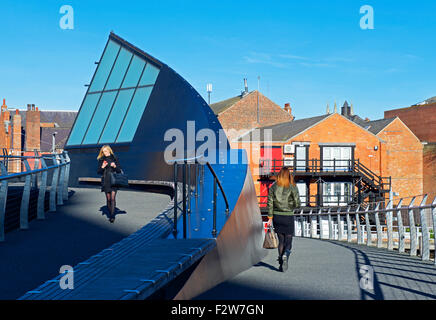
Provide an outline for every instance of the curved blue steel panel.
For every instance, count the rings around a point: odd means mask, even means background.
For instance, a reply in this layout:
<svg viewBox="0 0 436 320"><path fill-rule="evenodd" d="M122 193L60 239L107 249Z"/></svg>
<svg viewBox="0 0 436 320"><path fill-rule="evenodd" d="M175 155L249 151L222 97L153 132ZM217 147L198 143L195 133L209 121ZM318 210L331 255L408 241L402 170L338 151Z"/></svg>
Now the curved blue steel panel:
<svg viewBox="0 0 436 320"><path fill-rule="evenodd" d="M216 173L221 183L226 195L229 206L229 213L225 213L226 207L224 199L219 189L217 187L217 226L218 234L232 214L239 199L245 183L247 170L249 170L246 153L244 149L234 149L231 151L238 155L238 159L242 159L236 164L230 164L230 153L227 154L227 164L213 164L212 167ZM198 197L191 197L191 212L187 214L187 238L211 238L213 226L213 189L214 177L205 165L204 172L204 180L203 184L199 184ZM183 217L180 211L179 215L177 230L177 238L183 238ZM171 233L167 238L175 238ZM179 193L179 202L182 196ZM260 211L258 215L260 217Z"/></svg>

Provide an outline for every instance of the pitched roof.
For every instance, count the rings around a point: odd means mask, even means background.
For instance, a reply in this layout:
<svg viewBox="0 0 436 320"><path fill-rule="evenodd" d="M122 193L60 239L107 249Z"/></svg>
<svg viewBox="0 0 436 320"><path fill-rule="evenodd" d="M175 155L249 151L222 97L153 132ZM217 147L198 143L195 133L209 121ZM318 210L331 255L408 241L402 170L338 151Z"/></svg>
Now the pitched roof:
<svg viewBox="0 0 436 320"><path fill-rule="evenodd" d="M393 118L381 119L367 122L367 126L370 126L367 130L375 134L376 135L381 131L397 117L391 117Z"/></svg>
<svg viewBox="0 0 436 320"><path fill-rule="evenodd" d="M272 141L286 141L297 135L307 129L320 122L333 114L324 114L324 115L291 121L261 128L257 128L260 132L260 139L264 139L264 129L272 129ZM376 135L395 119L395 117L370 121L366 121L357 115L354 115L345 117L375 135ZM251 136L250 131L237 140L243 142L250 141L254 141Z"/></svg>
<svg viewBox="0 0 436 320"><path fill-rule="evenodd" d="M214 111L215 115L217 115L223 112L245 97L246 96L238 95L238 96L227 99L210 105L210 108Z"/></svg>
<svg viewBox="0 0 436 320"><path fill-rule="evenodd" d="M436 103L436 96L431 98L430 98L422 102L418 103L412 106L420 106L434 104Z"/></svg>
<svg viewBox="0 0 436 320"><path fill-rule="evenodd" d="M272 141L286 141L305 130L328 117L333 114L324 114L324 115L308 118L301 119L260 128L257 129L260 130L260 139L263 139L264 135L264 130L271 129L272 131ZM238 141L253 141L249 133L247 133L241 137Z"/></svg>
<svg viewBox="0 0 436 320"><path fill-rule="evenodd" d="M369 131L375 135L376 135L384 128L393 121L396 117L381 119L370 121L366 121L357 115L353 115L351 116L346 116L348 119L356 123L360 126Z"/></svg>

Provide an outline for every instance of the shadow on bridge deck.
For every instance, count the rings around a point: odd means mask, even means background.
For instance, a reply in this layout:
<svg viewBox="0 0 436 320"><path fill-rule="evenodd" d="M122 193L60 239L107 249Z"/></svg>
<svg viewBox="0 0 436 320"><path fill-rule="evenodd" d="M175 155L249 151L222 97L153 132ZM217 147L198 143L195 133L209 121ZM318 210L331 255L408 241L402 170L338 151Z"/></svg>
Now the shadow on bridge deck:
<svg viewBox="0 0 436 320"><path fill-rule="evenodd" d="M157 216L170 203L170 196L164 194L148 193L142 191L120 190L117 194L117 206L119 210L114 224L110 224L105 214L106 206L105 195L97 188L70 188L72 195L63 206L57 206L57 212L46 212L46 220L34 220L30 222L28 230L17 230L7 233L7 241L0 243L0 259L4 262L0 263L0 299L16 299L47 280L57 276L62 265L74 266L138 230Z"/></svg>
<svg viewBox="0 0 436 320"><path fill-rule="evenodd" d="M430 263L424 262L417 258L412 258L407 255L381 249L336 241L322 241L317 239L299 238L295 237L293 241L293 251L291 255L289 267L286 273L278 272L277 249L269 250L268 256L261 262L230 280L196 297L196 301L208 299L215 300L246 300L369 300L411 300L436 299L436 267ZM374 271L374 285L372 290L365 290L360 288L360 268L365 265L370 265Z"/></svg>

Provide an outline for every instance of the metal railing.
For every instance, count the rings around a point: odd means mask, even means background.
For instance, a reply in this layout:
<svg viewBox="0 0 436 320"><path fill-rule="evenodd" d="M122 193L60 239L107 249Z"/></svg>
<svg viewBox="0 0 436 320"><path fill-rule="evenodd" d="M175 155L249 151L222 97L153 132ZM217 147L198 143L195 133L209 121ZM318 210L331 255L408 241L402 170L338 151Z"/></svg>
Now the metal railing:
<svg viewBox="0 0 436 320"><path fill-rule="evenodd" d="M334 195L312 195L308 196L304 195L300 195L301 206L318 206L319 200L321 197L323 206L340 206L353 205L357 205L357 201L353 201L353 196L348 194L338 194ZM259 206L262 210L263 209L267 208L267 203L268 195L257 195Z"/></svg>
<svg viewBox="0 0 436 320"><path fill-rule="evenodd" d="M283 166L288 166L291 172L300 173L304 172L307 173L336 173L357 172L375 187L380 187L383 189L389 190L391 179L390 177L381 177L377 175L359 161L361 159L353 160L349 159L343 160L334 159L330 160L313 159L307 160L281 159L260 159L259 164L259 176L266 176L278 173Z"/></svg>
<svg viewBox="0 0 436 320"><path fill-rule="evenodd" d="M56 212L56 204L62 205L64 200L68 200L68 184L70 165L70 159L67 151L57 154L48 154L40 155L36 150L34 156L28 156L0 155L0 171L1 169L0 182L0 241L5 241L5 227L6 207L8 196L8 190L10 186L20 184L24 181L20 207L20 229L29 229L29 207L30 193L32 189L38 189L37 212L37 219L45 219L45 196L47 188L47 182L48 172L52 173L52 177L50 186L49 205L49 212ZM15 164L19 161L20 172L14 173L9 172L10 162ZM29 160L33 160L33 168L30 167ZM46 160L52 161L50 165L47 165Z"/></svg>
<svg viewBox="0 0 436 320"><path fill-rule="evenodd" d="M423 195L420 205L414 205L417 198L413 196L408 206L404 206L402 197L395 206L390 200L386 206L384 202L373 203L362 210L359 204L354 211L349 205L345 210L340 208L335 212L330 208L322 208L315 212L304 213L302 209L296 211L295 218L296 236L352 242L372 246L374 238L376 247L381 248L385 247L389 250L394 250L394 242L400 253L405 253L407 241L410 256L417 256L418 248L423 261L431 261L430 255L431 247L435 250L436 212L436 196L431 204L427 204L428 195ZM364 217L364 224L361 224L362 217ZM371 221L375 221L375 225L371 225ZM434 260L436 266L436 258Z"/></svg>
<svg viewBox="0 0 436 320"><path fill-rule="evenodd" d="M227 197L220 181L209 162L201 163L199 161L203 156L200 157L184 159L173 160L174 174L174 197L173 234L176 238L178 233L177 227L178 215L178 210L180 210L182 214L183 224L183 238L186 239L187 235L187 214L191 214L191 199L193 192L195 197L198 197L198 190L200 185L204 185L204 168L206 165L214 178L213 187L213 222L212 235L215 239L217 235L217 187L219 188L226 206L225 214L229 214L229 205ZM178 205L178 183L182 182L182 209ZM179 167L182 171L182 178L179 182Z"/></svg>

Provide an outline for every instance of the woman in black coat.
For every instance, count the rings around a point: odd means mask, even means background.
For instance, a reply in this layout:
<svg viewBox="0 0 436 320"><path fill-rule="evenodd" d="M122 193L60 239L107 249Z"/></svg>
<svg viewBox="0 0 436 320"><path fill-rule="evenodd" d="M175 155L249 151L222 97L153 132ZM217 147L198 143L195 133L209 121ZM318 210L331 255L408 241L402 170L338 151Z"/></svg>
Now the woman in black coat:
<svg viewBox="0 0 436 320"><path fill-rule="evenodd" d="M112 224L116 218L114 214L116 205L116 194L119 188L111 186L110 179L110 172L114 172L121 173L121 167L117 158L114 154L112 150L109 145L104 145L101 149L97 158L98 164L97 173L102 175L101 180L101 191L106 193L107 206L110 212L110 216L109 220Z"/></svg>

